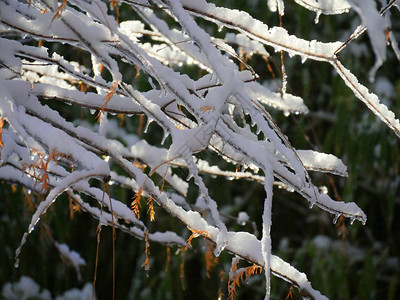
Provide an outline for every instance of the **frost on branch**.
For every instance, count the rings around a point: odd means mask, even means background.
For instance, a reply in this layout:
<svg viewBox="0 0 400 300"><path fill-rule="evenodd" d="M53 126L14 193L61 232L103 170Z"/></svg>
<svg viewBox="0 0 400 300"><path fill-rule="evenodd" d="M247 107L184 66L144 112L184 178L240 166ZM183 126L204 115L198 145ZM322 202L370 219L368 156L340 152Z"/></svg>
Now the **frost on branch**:
<svg viewBox="0 0 400 300"><path fill-rule="evenodd" d="M34 213L30 224L16 252L16 263L24 244L50 206L65 192L73 203L99 221L99 228L104 225L121 230L146 242L146 270L149 266L149 241L186 248L185 239L174 232L150 232L139 216L145 205L141 200L146 199L151 221L157 222L156 204L172 217L177 219L194 232L199 232L215 245L215 256L226 250L264 269L267 300L271 295L270 273L294 284L305 297L320 299L326 298L313 288L305 275L273 254L274 246L271 241L273 194L276 183L298 193L311 207L315 205L333 215L334 220L342 216L365 223L367 218L357 204L337 201L314 185L309 170L347 176L347 169L339 157L310 150L296 150L271 115L272 110L280 110L287 114L307 114L309 110L301 97L282 91L275 92L267 86L246 60L255 54L269 63L271 49L318 62L328 62L354 94L400 137L400 124L395 115L348 70L344 67L337 56L353 39L346 42L308 40L292 35L282 27L269 27L246 12L217 6L202 0L122 1L141 18L118 23L110 11L107 3L99 0L33 1L0 0L0 143L1 157L0 178L10 183L21 185L44 197ZM229 178L242 178L263 183L265 192L264 206L258 209L262 225L261 240L251 233L232 232L221 212L219 201L211 196L205 178L206 174ZM384 28L383 19L375 9L361 1L294 1L310 10L327 15L346 13L353 6L361 16L371 38ZM94 115L85 122L67 120L62 104L97 114L98 126ZM372 43L377 61L371 72L373 76L385 59L386 48L381 36ZM194 16L230 29L224 37L216 37L202 27ZM131 204L106 193L107 187L115 185L135 195ZM208 152L236 168L235 172L225 170L218 164L199 158L197 154ZM65 245L57 244L60 254L70 257L79 275L79 266L85 263ZM91 58L87 61L63 57L63 47L54 47L60 43ZM130 117L140 119L139 131L119 126L112 114L117 114L128 123ZM148 131L152 122L163 137L155 143ZM205 205L190 205L189 186L196 188L198 202ZM182 64L194 66L200 70L199 75L183 74ZM270 8L284 14L283 1L268 1ZM141 75L147 79L151 88L146 90L136 82ZM397 55L397 45L392 33L387 34ZM126 69L135 70L135 78L125 78ZM159 14L174 20L174 26L169 25ZM394 2L390 3L380 14L385 14ZM374 24L369 23L371 13L375 19ZM176 170L185 170L186 176Z"/></svg>

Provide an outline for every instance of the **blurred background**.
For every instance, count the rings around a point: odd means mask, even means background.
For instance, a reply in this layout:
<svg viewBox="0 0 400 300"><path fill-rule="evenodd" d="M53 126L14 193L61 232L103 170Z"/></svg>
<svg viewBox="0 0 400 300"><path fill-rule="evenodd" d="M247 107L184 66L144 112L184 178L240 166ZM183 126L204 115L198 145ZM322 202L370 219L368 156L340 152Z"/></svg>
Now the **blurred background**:
<svg viewBox="0 0 400 300"><path fill-rule="evenodd" d="M307 201L297 194L280 187L274 188L272 237L273 252L307 275L314 288L331 299L397 299L400 291L400 173L400 140L362 102L358 100L329 64L309 61L302 63L300 57L290 57L284 53L284 62L288 79L288 93L302 97L310 112L306 115L285 115L279 111L268 108L277 123L296 149L311 149L336 155L348 166L348 178L313 172L309 172L315 184L327 190L330 196L337 200L357 203L369 217L366 225L340 217L334 225L333 216L315 207L310 209ZM62 195L41 220L40 225L29 238L21 253L19 268L14 268L14 254L29 223L35 206L42 198L21 187L0 183L0 289L6 282L17 282L23 276L29 276L42 288L48 290L54 298L73 288L81 288L92 282L96 259L96 230L98 222L89 215L75 210L67 196ZM223 252L207 277L205 255L209 245L202 237L192 240L193 247L183 254L174 245L169 248L154 243L150 243L150 268L147 272L141 266L144 260L145 243L117 230L116 241L116 299L209 299L228 298L227 283L232 254ZM211 195L217 202L230 230L240 231L261 232L261 216L265 194L262 184L245 180L230 180L203 175ZM387 48L387 60L378 71L374 82L369 84L368 73L375 60L368 36L364 34L340 53L340 60L400 118L400 65L390 47ZM361 21L354 11L338 16L321 16L318 24L314 24L315 14L291 1L286 1L283 25L289 33L308 40L315 39L326 42L347 39ZM103 228L100 242L96 291L97 299L112 299L112 241L111 228ZM281 55L266 47L271 56L267 62L260 56L244 57L260 77L260 82L278 92L281 84ZM217 5L243 10L272 27L280 25L278 14L270 12L266 1L214 1ZM118 116L109 116L129 132L147 140L150 144L159 145L162 133L157 125L151 124L147 134L142 133L140 115L118 120ZM183 237L189 237L190 233L182 224L157 207L155 222L149 222L145 212L143 218L150 231L174 230ZM237 288L237 299L263 299L265 291L265 275L254 275ZM58 110L65 117L78 125L96 126L94 116L82 108L47 102L48 105ZM75 269L59 255L53 240L66 244L86 261L79 280ZM279 278L272 277L272 299L302 299L297 290ZM65 45L44 42L44 46L90 67L90 56ZM213 36L222 38L230 31L200 19L195 19ZM235 171L235 167L223 162L214 154L202 152L196 156L217 164L223 169ZM134 194L113 185L110 190L113 197L129 204ZM392 8L392 31L400 40L400 11ZM119 7L120 21L138 18L131 8L123 4ZM176 69L197 78L203 72L194 65L184 65ZM145 74L141 74L133 84L138 90L144 91L150 88ZM124 78L134 78L136 71L121 65ZM194 205L197 195L193 188L188 196L188 201ZM176 168L175 172L185 178L185 170ZM27 38L25 42L36 46L38 42ZM240 266L249 266L244 261Z"/></svg>

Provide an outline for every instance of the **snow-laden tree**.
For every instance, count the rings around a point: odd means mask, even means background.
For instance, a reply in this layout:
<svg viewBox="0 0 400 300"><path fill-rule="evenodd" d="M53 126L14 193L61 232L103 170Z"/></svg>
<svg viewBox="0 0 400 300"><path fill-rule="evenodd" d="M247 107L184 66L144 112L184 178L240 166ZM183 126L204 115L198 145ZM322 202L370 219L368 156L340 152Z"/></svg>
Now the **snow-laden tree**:
<svg viewBox="0 0 400 300"><path fill-rule="evenodd" d="M305 298L326 299L321 293L314 289L304 274L276 255L271 241L273 193L273 185L296 191L311 207L316 206L332 214L334 222L341 216L366 223L367 217L357 204L338 201L312 182L309 172L314 171L346 176L347 169L340 159L332 155L309 150L296 150L269 113L273 110L280 110L287 114L306 114L308 110L302 98L287 92L285 61L300 55L303 64L307 59L329 64L354 94L394 132L391 138L400 137L400 123L393 113L341 63L339 54L363 32L367 32L377 61L369 73L371 81L386 58L387 42L399 59L400 53L395 37L391 30L390 9L399 3L382 1L379 13L374 0L294 0L298 4L316 12L316 24L320 15L345 14L354 9L360 15L362 23L347 40L323 42L292 35L283 27L269 27L246 12L218 6L204 0L126 0L105 2L98 0L28 1L0 0L0 77L1 157L0 178L12 184L24 186L37 195L44 195L16 252L16 267L25 242L49 207L64 193L83 210L99 220L98 235L102 226L110 226L146 240L146 259L144 266L148 268L149 241L178 246L185 252L194 236L202 236L208 240L217 258L223 250L233 255L228 288L229 297L233 297L239 277L263 271L266 283L266 299L270 298L270 274L294 284ZM252 232L231 232L218 207L219 200L211 197L204 178L206 174L231 179L245 179L263 184L265 191L264 206L258 209L263 229L259 240ZM273 93L245 60L253 55L257 55L268 61L270 56L266 49L280 52L282 80L280 90ZM155 206L161 206L172 218L176 218L189 228L191 235L187 241L177 232L149 232L141 214L145 210L156 225ZM115 114L122 118L136 118L147 121L142 137L116 124ZM68 104L71 110L79 108L98 113L85 123L65 117L65 106L55 103ZM221 169L218 165L197 156L209 151L233 166L234 171ZM122 2L140 18L118 22L114 15ZM108 187L114 186L135 192L131 204L115 197ZM147 129L152 122L163 135L157 146L146 143ZM268 0L268 5L282 20L285 10L283 0ZM78 271L81 258L64 244L60 253L74 262ZM205 24L212 23L227 30L224 38L215 38ZM145 91L138 88L137 77L147 78L151 88ZM187 198L189 187L195 188L197 201L194 205ZM184 65L194 66L201 72L184 74ZM253 264L246 269L237 268L238 259ZM136 70L135 79L127 75L127 70ZM98 201L95 207L88 199ZM297 5L286 0L285 5ZM247 214L240 215L246 221Z"/></svg>

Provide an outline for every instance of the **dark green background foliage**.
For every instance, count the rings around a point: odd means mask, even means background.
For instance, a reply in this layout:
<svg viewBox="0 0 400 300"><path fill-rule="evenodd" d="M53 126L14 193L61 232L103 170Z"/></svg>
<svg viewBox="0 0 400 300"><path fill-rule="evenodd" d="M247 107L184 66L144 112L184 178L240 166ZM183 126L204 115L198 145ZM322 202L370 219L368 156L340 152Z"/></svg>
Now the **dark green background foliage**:
<svg viewBox="0 0 400 300"><path fill-rule="evenodd" d="M273 117L295 147L299 149L312 149L340 156L348 167L349 178L317 173L310 174L316 185L327 186L333 198L356 202L367 214L368 220L365 226L357 222L350 226L349 220L340 220L336 225L332 224L332 216L316 208L309 209L307 202L298 195L278 188L274 189L272 239L273 251L307 275L313 286L331 299L397 299L399 294L400 200L400 140L356 98L328 64L308 61L302 64L299 57L284 56L288 78L288 92L302 97L311 112L307 115L285 117L281 112L271 110ZM13 192L8 184L0 183L0 284L16 281L23 275L30 276L42 287L49 289L54 296L70 288L83 286L87 282L92 282L96 255L96 229L98 222L85 213L76 213L70 218L69 201L66 196L61 196L44 217L22 250L19 269L14 268L14 253L33 213L28 203L26 191L19 187ZM207 247L202 237L193 241L193 247L185 255L185 277L182 284L179 271L182 257L172 246L170 267L166 271L167 247L152 243L150 247L150 269L147 273L141 266L144 259L144 242L117 231L116 246L116 299L216 299L220 285L227 299L227 274L221 284L218 274L222 270L228 273L232 256L228 253L222 253L218 264L207 279L204 256ZM254 232L255 228L260 232L264 192L262 184L241 180L229 180L204 176L211 195L218 203L230 229ZM393 84L393 93L381 93L375 84L368 84L367 74L375 60L366 34L341 52L340 59L357 77L380 97L399 118L400 114L400 67L392 52L388 47L388 60L377 74L377 80L384 78ZM313 22L315 15L291 1L287 1L283 23L290 33L302 38L332 41L346 38L359 21L354 12L338 16L322 16L318 25ZM112 240L110 228L102 228L96 289L98 299L112 299ZM216 4L244 10L271 26L279 24L278 15L268 11L267 1L221 1ZM82 271L83 281L77 282L75 271L61 259L47 235L45 227L49 229L53 238L80 253L88 264ZM156 220L151 224L143 210L143 218L151 231L162 230L173 230L184 236L190 236L187 228L156 207ZM238 299L264 299L264 276L256 275L238 289ZM79 108L58 105L57 109L66 119L94 122L94 116ZM275 276L272 280L272 299L285 299L291 286ZM249 61L262 80L274 81L263 58L255 56ZM82 64L91 59L62 45L44 44L66 57L77 58ZM152 144L158 145L162 134L156 124L151 126L148 134L143 136ZM118 187L111 187L112 196L129 204L133 195ZM280 54L268 49L272 56L270 61L276 75L280 81ZM250 223L242 227L233 220L240 211L246 211L255 227ZM124 119L124 127L135 134L140 120L137 116ZM393 32L400 38L400 12L392 9ZM217 32L217 27L202 20L198 20L209 32L222 37L228 31ZM140 91L149 89L146 76L142 74L135 84ZM135 16L131 8L121 5L121 21ZM201 70L192 66L183 66L180 70L196 78ZM197 155L202 158L217 162L217 156L204 152ZM121 66L125 78L134 78L135 71ZM194 204L197 189L190 189L189 201ZM365 47L364 54L356 55L353 47ZM41 199L36 195L30 195L37 204ZM323 238L325 247L316 247ZM302 298L294 289L294 299ZM219 165L224 168L235 169L231 166Z"/></svg>

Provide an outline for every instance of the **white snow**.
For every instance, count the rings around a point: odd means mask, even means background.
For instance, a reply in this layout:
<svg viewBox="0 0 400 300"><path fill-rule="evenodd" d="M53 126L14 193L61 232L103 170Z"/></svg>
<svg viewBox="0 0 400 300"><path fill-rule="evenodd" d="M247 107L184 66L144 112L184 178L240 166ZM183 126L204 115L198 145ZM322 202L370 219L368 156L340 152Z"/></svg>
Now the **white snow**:
<svg viewBox="0 0 400 300"><path fill-rule="evenodd" d="M377 96L369 91L366 87L359 83L358 79L337 60L334 65L335 68L346 84L353 92L355 96L365 103L371 111L377 115L390 129L392 129L397 136L400 137L400 122L392 111L388 109L386 105L382 104Z"/></svg>
<svg viewBox="0 0 400 300"><path fill-rule="evenodd" d="M51 300L52 298L50 292L47 290L42 290L41 292L39 285L31 278L26 276L22 276L18 282L12 283L5 283L2 288L2 295L4 299L11 300L28 300L33 298L37 299L46 300Z"/></svg>
<svg viewBox="0 0 400 300"><path fill-rule="evenodd" d="M238 213L237 222L238 224L243 226L247 224L246 223L249 221L249 217L248 215L245 211L242 211Z"/></svg>
<svg viewBox="0 0 400 300"><path fill-rule="evenodd" d="M93 285L90 283L86 283L81 290L76 288L68 290L61 295L56 297L55 300L86 300L97 299L96 295L95 294L93 298L92 296L93 292Z"/></svg>
<svg viewBox="0 0 400 300"><path fill-rule="evenodd" d="M376 2L373 0L349 0L353 7L361 17L363 25L367 28L367 32L374 52L376 57L376 61L375 64L371 70L369 76L370 82L374 81L376 72L386 59L386 50L385 31L386 27L384 18L380 15L376 7Z"/></svg>
<svg viewBox="0 0 400 300"><path fill-rule="evenodd" d="M272 215L272 207L273 189L272 191L273 183L273 169L266 169L264 188L266 193L266 197L264 201L264 208L262 218L262 230L261 249L264 262L264 272L266 280L266 293L265 298L266 300L270 299L271 293L271 284L270 280L271 268L271 264L272 242L271 237Z"/></svg>
<svg viewBox="0 0 400 300"><path fill-rule="evenodd" d="M327 172L338 175L343 176L347 176L347 168L342 161L338 158L331 154L320 153L315 151L309 150L296 150L296 151L300 158L303 163L308 170L311 170L323 172Z"/></svg>
<svg viewBox="0 0 400 300"><path fill-rule="evenodd" d="M350 10L351 6L348 1L344 0L326 0L322 1L316 0L293 0L297 3L310 10L314 11L318 13L322 13L327 15L334 14L339 14L346 13Z"/></svg>
<svg viewBox="0 0 400 300"><path fill-rule="evenodd" d="M80 254L75 251L71 250L68 245L56 242L55 241L55 245L58 250L60 254L67 262L67 263L72 264L72 265L77 273L78 277L78 280L81 281L81 270L80 272L81 267L85 266L86 264L85 260L80 256Z"/></svg>

